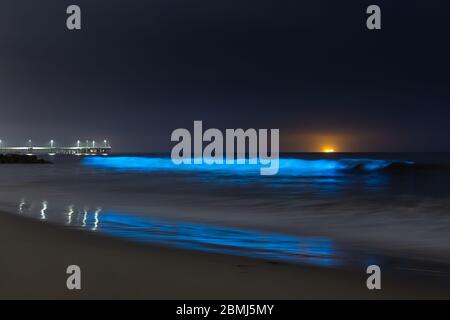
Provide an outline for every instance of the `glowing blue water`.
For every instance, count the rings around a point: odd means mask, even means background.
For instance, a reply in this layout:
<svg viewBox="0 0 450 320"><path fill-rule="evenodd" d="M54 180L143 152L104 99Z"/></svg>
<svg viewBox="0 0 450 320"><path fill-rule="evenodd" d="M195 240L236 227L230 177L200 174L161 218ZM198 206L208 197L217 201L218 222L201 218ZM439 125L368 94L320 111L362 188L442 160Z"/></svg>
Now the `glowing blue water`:
<svg viewBox="0 0 450 320"><path fill-rule="evenodd" d="M325 238L305 238L296 236L270 233L258 231L183 222L175 222L111 212L106 212L99 215L98 227L95 231L107 234L131 239L142 242L154 243L186 249L220 253L246 256L274 260L305 263L323 266L334 266L338 264L336 250L332 242ZM92 214L90 214L85 226L89 228L94 221Z"/></svg>
<svg viewBox="0 0 450 320"><path fill-rule="evenodd" d="M52 221L56 223L63 224L67 227L84 230L145 243L150 243L184 249L250 257L276 261L282 261L294 263L302 263L325 267L337 267L341 262L338 251L330 239L322 237L303 237L292 235L213 225L172 220L167 220L135 215L128 212L115 212L98 210L77 209L72 206L62 214L49 209L46 202L42 202L42 210L35 211L21 208L20 215L29 215L42 221Z"/></svg>
<svg viewBox="0 0 450 320"><path fill-rule="evenodd" d="M342 243L361 244L377 239L373 247L396 248L402 249L407 245L412 248L436 243L436 249L448 242L448 202L450 190L443 181L449 181L450 170L434 165L444 163L450 168L450 155L441 162L440 158L429 162L420 155L400 154L373 154L331 155L285 154L280 161L280 173L276 176L260 176L260 165L174 165L169 157L158 155L94 157L64 159L52 166L33 167L5 166L0 172L2 185L0 199L6 205L8 199L15 199L11 211L17 206L19 214L34 216L42 221L60 222L68 226L138 241L211 252L216 252L275 260L335 266L355 256L343 250ZM322 236L304 238L305 234ZM104 208L101 213L97 208Z"/></svg>
<svg viewBox="0 0 450 320"><path fill-rule="evenodd" d="M131 171L156 172L160 171L181 172L197 171L200 172L211 172L211 171L250 175L259 174L262 164L251 164L247 162L244 164L187 164L175 165L170 158L154 157L116 157L88 157L83 160L83 165L94 167L122 171ZM309 160L285 158L279 159L279 175L286 176L330 175L334 175L355 169L368 172L381 170L386 168L395 163L400 163L410 165L414 162L368 159L344 159L334 160L330 159L314 160Z"/></svg>

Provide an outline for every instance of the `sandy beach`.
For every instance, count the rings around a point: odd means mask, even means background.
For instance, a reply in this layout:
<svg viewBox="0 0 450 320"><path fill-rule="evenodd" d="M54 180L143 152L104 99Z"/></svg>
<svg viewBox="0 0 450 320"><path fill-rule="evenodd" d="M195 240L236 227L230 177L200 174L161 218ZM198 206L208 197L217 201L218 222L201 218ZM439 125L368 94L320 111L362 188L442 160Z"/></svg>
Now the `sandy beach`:
<svg viewBox="0 0 450 320"><path fill-rule="evenodd" d="M448 293L441 292L383 278L383 290L375 292L367 289L365 283L366 276L363 269L359 274L354 272L313 268L238 257L137 244L118 239L91 234L80 231L68 230L46 223L7 214L0 213L0 248L1 252L0 269L2 277L0 281L0 299L210 299L342 299L346 298L365 299L450 298ZM80 265L82 272L82 290L69 291L66 287L66 267L73 264Z"/></svg>

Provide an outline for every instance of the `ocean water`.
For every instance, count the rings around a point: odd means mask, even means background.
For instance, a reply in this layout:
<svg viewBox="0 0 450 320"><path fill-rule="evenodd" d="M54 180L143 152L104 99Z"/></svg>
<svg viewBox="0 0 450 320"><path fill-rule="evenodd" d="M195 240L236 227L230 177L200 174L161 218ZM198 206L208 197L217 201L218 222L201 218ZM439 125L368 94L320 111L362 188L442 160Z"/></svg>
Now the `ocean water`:
<svg viewBox="0 0 450 320"><path fill-rule="evenodd" d="M450 259L450 154L439 153L413 154L405 153L383 154L283 154L280 160L280 170L276 176L260 176L258 165L193 165L175 166L167 155L156 154L130 155L115 155L107 157L76 157L54 156L52 165L0 165L0 210L70 227L136 241L203 251L248 256L270 260L309 264L324 267L361 266L371 263L385 263L397 268L412 269L413 261L424 261L422 270L447 275Z"/></svg>

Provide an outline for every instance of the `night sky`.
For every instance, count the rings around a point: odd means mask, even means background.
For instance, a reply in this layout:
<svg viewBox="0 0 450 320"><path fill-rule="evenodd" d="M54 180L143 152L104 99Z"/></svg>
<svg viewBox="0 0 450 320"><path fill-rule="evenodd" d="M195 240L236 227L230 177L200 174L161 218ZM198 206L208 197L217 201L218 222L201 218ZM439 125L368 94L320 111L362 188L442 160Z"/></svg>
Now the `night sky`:
<svg viewBox="0 0 450 320"><path fill-rule="evenodd" d="M203 120L205 127L228 128L280 128L282 151L318 151L324 145L333 145L340 151L450 151L450 3L446 1L429 1L243 0L52 0L0 0L0 138L10 144L25 144L30 137L42 145L52 138L61 144L74 144L77 139L109 139L116 151L158 152L171 150L170 133L178 127L191 128L194 120ZM377 3L382 9L382 31L369 31L366 27L366 7ZM82 31L66 30L66 7L77 3L82 9Z"/></svg>

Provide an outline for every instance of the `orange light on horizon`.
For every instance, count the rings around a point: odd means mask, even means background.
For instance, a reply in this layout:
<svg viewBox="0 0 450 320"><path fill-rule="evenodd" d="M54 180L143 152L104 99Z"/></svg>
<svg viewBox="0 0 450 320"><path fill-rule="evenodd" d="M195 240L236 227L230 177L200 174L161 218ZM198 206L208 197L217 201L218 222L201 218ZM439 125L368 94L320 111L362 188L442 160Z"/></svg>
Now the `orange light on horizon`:
<svg viewBox="0 0 450 320"><path fill-rule="evenodd" d="M322 152L327 153L331 153L335 152L335 149L333 148L332 148L327 147L323 148Z"/></svg>

